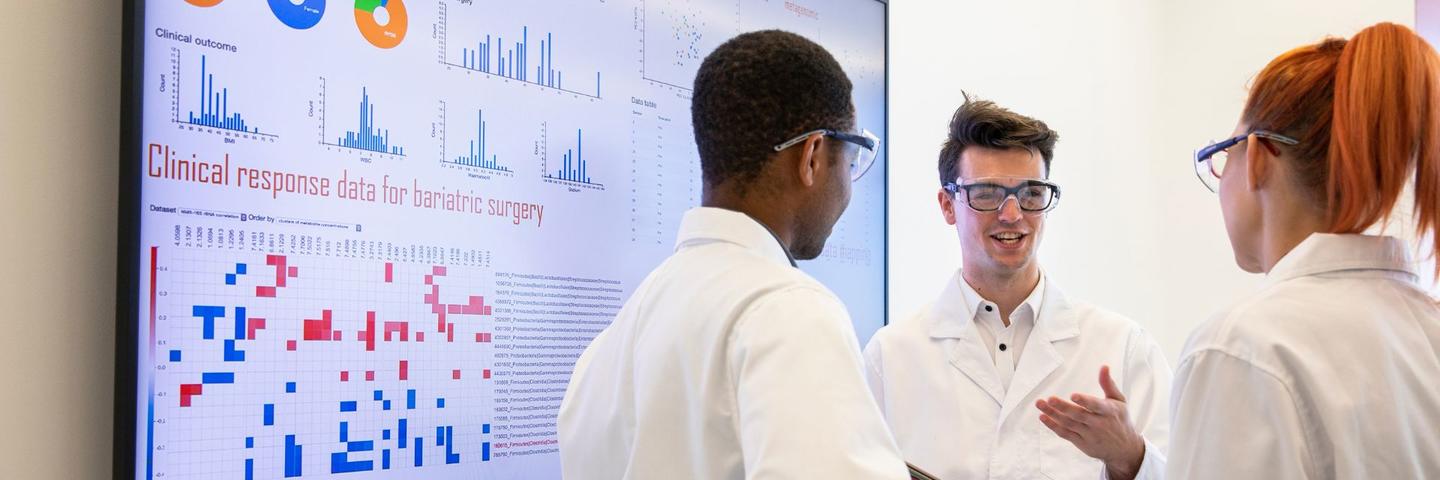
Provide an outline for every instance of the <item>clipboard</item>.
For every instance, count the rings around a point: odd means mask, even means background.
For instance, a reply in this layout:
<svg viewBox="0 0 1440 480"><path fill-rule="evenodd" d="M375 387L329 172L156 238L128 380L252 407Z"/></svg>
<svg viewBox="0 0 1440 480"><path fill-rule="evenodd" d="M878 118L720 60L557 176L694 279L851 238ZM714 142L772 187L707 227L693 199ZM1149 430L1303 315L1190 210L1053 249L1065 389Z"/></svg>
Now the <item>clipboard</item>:
<svg viewBox="0 0 1440 480"><path fill-rule="evenodd" d="M906 464L909 471L909 478L912 480L939 480L938 478L914 465L907 462Z"/></svg>

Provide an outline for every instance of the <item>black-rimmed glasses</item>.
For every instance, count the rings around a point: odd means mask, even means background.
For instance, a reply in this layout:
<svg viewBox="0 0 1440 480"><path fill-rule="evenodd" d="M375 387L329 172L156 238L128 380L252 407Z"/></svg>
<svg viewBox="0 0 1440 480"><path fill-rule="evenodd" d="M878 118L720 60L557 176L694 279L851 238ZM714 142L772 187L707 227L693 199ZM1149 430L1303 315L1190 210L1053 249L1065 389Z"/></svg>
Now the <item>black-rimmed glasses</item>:
<svg viewBox="0 0 1440 480"><path fill-rule="evenodd" d="M963 191L963 200L968 207L978 212L991 212L1000 210L1009 198L1014 197L1022 211L1034 213L1052 210L1058 203L1060 192L1059 186L1043 180L1024 178L1018 179L1006 177L989 177L975 180L969 183L948 182L942 187L959 199ZM1015 186L1009 186L997 182L1008 180Z"/></svg>

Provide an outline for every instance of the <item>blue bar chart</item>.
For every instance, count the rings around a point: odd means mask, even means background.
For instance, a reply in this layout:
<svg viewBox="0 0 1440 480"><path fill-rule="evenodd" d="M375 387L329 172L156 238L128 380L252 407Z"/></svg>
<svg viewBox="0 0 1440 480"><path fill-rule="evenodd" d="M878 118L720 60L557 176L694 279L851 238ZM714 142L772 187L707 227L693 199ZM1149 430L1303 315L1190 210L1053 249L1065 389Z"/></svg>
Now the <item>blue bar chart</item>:
<svg viewBox="0 0 1440 480"><path fill-rule="evenodd" d="M231 88L225 84L225 77L218 77L209 55L201 55L197 70L186 74L182 70L181 52L177 49L172 49L171 56L173 85L169 86L173 93L173 122L194 129L210 129L235 136L272 138L276 135L262 132L237 108L232 108L230 98ZM182 116L180 104L194 102ZM196 82L195 86L190 85L191 78Z"/></svg>
<svg viewBox="0 0 1440 480"><path fill-rule="evenodd" d="M577 129L573 148L568 145L562 154L558 165L549 165L548 148L546 153L542 153L542 159L545 167L543 178L547 181L553 183L561 183L573 186L580 186L595 189L603 189L604 185L591 177L589 161L584 155L583 143L584 145L583 129ZM546 141L545 136L546 125L542 124L542 143Z"/></svg>
<svg viewBox="0 0 1440 480"><path fill-rule="evenodd" d="M336 139L341 146L397 155L403 155L403 148L390 145L388 129L381 130L375 127L375 106L371 103L367 89L362 88L362 97L360 103L360 112L357 130L347 131L345 137Z"/></svg>
<svg viewBox="0 0 1440 480"><path fill-rule="evenodd" d="M330 146L400 157L406 156L405 148L392 142L389 129L379 127L377 121L377 104L373 101L368 87L362 86L360 90L360 96L357 103L358 113L351 121L353 126L344 130L343 135L330 136L326 134L328 116L326 78L320 77L320 103L321 143Z"/></svg>
<svg viewBox="0 0 1440 480"><path fill-rule="evenodd" d="M541 36L537 35L533 44L527 26L520 26L518 42L513 35L510 41L505 40L505 36L497 33L476 33L479 40L469 44L457 45L458 51L448 53L448 7L441 2L440 9L442 63L469 71L478 72L596 99L602 98L601 72L595 72L592 86L589 74L584 74L578 79L572 75L572 82L567 86L563 73L555 61L557 40L553 32L548 32ZM573 57L582 56L562 48L562 52Z"/></svg>
<svg viewBox="0 0 1440 480"><path fill-rule="evenodd" d="M489 145L487 133L488 129L483 110L476 110L476 128L468 142L468 149L459 154L452 157L442 158L443 162L453 165L481 169L491 172L508 174L513 172L510 167L500 162L499 157L494 148Z"/></svg>

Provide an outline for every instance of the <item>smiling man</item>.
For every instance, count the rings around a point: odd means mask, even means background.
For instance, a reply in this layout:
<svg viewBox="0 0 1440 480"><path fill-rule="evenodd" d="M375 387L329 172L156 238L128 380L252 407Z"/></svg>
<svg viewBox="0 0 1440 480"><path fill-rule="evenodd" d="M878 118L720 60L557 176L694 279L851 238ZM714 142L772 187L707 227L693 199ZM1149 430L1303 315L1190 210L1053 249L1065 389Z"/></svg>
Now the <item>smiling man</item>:
<svg viewBox="0 0 1440 480"><path fill-rule="evenodd" d="M906 459L944 478L1155 478L1162 472L1169 425L1167 411L1171 372L1154 340L1130 319L1065 297L1041 269L1036 256L1048 212L1059 203L1060 188L1048 180L1057 134L1044 123L969 96L953 117L939 159L938 203L944 220L957 229L964 267L954 275L932 306L913 317L880 329L865 348L870 386ZM1068 402L1053 396L1092 391L1067 397Z"/></svg>

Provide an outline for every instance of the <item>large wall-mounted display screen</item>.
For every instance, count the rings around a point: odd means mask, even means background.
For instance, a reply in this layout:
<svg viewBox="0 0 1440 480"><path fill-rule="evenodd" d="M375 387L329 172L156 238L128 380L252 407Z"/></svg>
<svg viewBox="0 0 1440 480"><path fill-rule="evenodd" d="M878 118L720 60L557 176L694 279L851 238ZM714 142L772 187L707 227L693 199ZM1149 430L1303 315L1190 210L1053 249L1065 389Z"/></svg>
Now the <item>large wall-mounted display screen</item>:
<svg viewBox="0 0 1440 480"><path fill-rule="evenodd" d="M134 479L371 478L558 479L555 417L574 362L648 272L671 252L681 213L700 202L701 180L689 109L690 86L699 63L718 44L740 32L769 28L795 31L828 47L853 80L860 126L885 136L886 3L871 0L357 0L132 0L128 138L121 160L134 197L121 230L132 236L121 259L130 285L120 331L135 353L121 372L134 429L117 454L133 458ZM801 265L832 288L848 304L862 343L885 322L885 161L884 155L854 189L854 198L821 258Z"/></svg>

